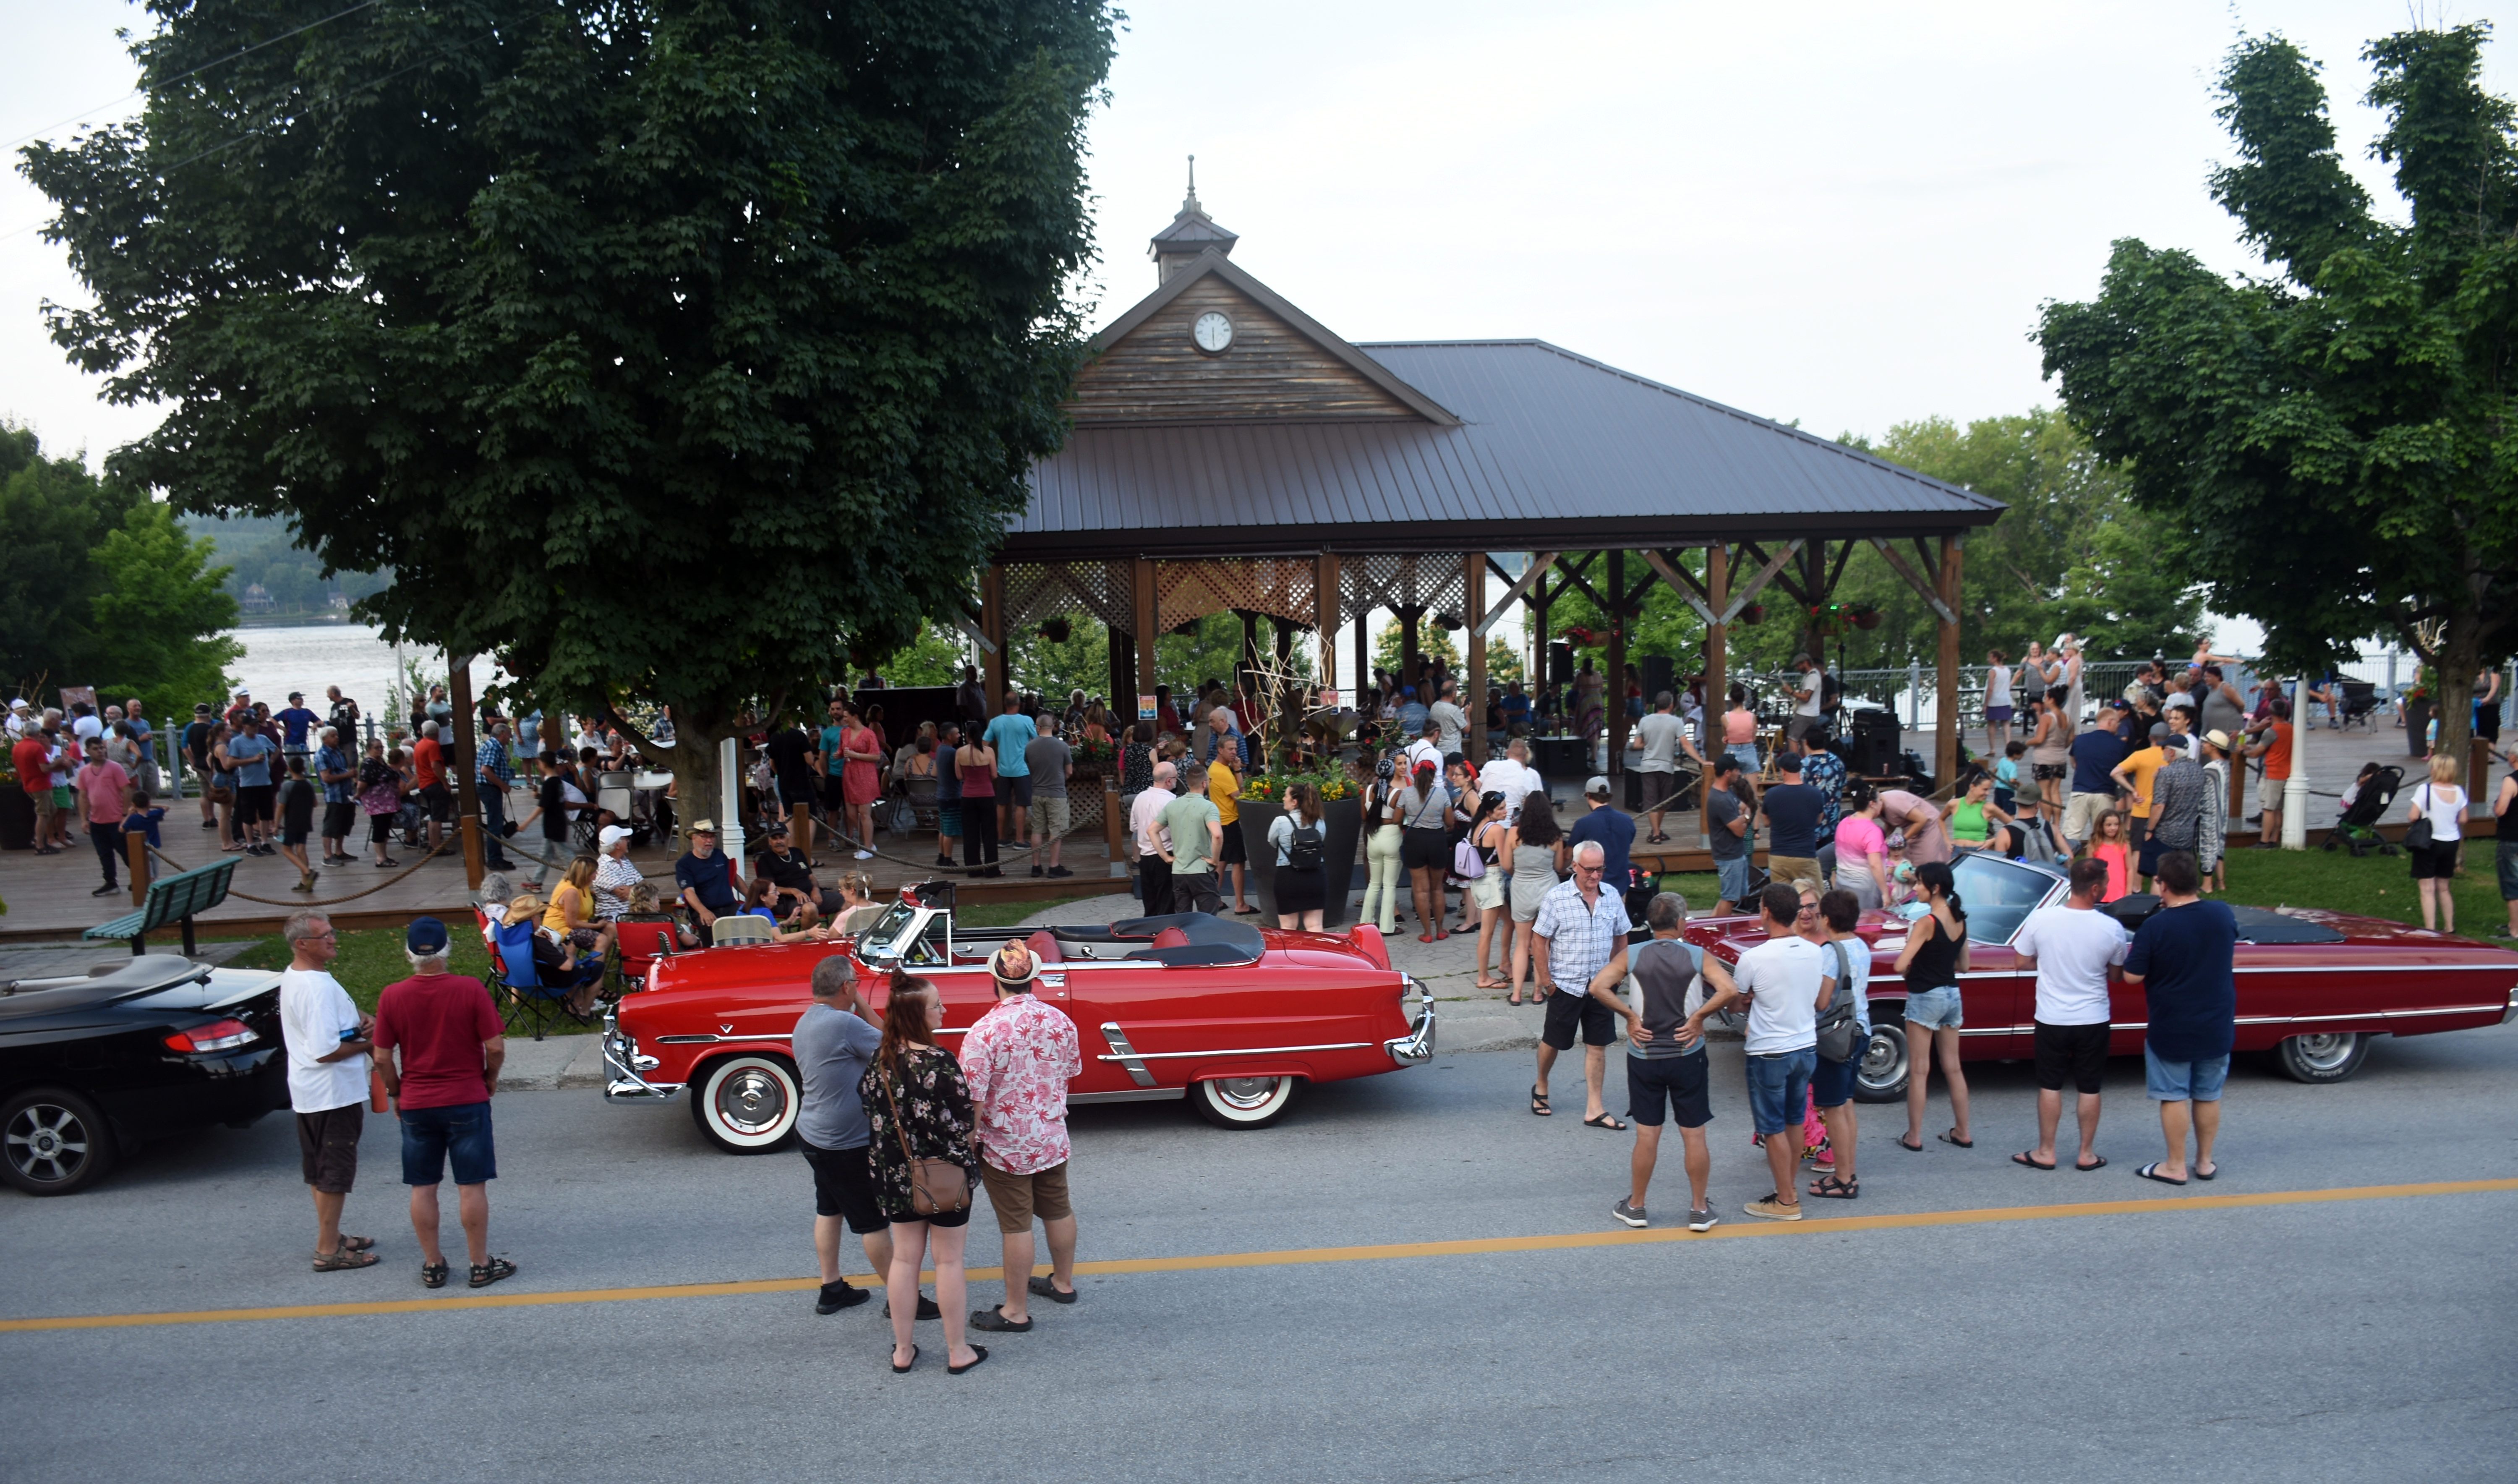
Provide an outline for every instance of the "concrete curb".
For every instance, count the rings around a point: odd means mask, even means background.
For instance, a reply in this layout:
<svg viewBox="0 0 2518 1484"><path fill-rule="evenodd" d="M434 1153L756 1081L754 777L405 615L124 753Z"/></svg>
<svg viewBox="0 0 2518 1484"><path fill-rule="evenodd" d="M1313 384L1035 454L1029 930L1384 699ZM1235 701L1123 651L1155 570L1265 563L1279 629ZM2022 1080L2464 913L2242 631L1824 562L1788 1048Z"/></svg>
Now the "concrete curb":
<svg viewBox="0 0 2518 1484"><path fill-rule="evenodd" d="M601 1037L593 1033L550 1037L539 1042L523 1037L510 1037L499 1083L500 1090L553 1090L600 1087L604 1082Z"/></svg>

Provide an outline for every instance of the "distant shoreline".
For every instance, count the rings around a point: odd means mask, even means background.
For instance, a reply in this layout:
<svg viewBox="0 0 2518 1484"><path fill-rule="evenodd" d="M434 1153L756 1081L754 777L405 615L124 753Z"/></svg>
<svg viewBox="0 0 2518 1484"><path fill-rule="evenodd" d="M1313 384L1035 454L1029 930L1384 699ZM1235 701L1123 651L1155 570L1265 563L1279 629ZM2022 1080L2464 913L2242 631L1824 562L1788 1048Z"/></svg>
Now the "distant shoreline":
<svg viewBox="0 0 2518 1484"><path fill-rule="evenodd" d="M349 616L334 612L313 613L294 614L240 614L236 622L235 628L292 627L365 627Z"/></svg>

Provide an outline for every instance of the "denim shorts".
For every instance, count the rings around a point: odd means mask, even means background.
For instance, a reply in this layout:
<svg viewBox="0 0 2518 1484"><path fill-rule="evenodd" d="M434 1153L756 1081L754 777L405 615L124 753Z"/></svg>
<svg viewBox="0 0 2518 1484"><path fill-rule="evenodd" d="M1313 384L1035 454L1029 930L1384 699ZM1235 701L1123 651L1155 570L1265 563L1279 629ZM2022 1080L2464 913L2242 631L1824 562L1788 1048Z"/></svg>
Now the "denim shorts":
<svg viewBox="0 0 2518 1484"><path fill-rule="evenodd" d="M2518 842L2503 841L2497 844L2496 865L2498 886L2504 901L2518 899Z"/></svg>
<svg viewBox="0 0 2518 1484"><path fill-rule="evenodd" d="M1715 860L1721 899L1738 904L1749 898L1752 874L1750 858L1745 854L1739 857Z"/></svg>
<svg viewBox="0 0 2518 1484"><path fill-rule="evenodd" d="M1831 1063L1823 1058L1818 1058L1809 1083L1812 1103L1820 1109L1842 1107L1849 1101L1867 1049L1869 1034L1865 1029L1854 1047L1854 1054L1842 1063Z"/></svg>
<svg viewBox="0 0 2518 1484"><path fill-rule="evenodd" d="M1725 753L1738 761L1743 770L1754 776L1762 769L1757 746L1753 741L1727 745Z"/></svg>
<svg viewBox="0 0 2518 1484"><path fill-rule="evenodd" d="M2230 1055L2185 1062L2163 1061L2146 1041L2145 1052L2147 1092L2153 1101L2179 1101L2215 1102L2220 1100L2231 1061Z"/></svg>
<svg viewBox="0 0 2518 1484"><path fill-rule="evenodd" d="M1963 1024L1961 992L1958 986L1949 985L1910 993L1905 1004L1905 1024L1911 1027L1923 1029L1959 1028Z"/></svg>
<svg viewBox="0 0 2518 1484"><path fill-rule="evenodd" d="M1788 1128L1798 1128L1802 1122L1807 1089L1818 1064L1814 1048L1773 1055L1751 1054L1745 1058L1746 1078L1756 1131L1760 1136L1779 1134Z"/></svg>
<svg viewBox="0 0 2518 1484"><path fill-rule="evenodd" d="M491 1105L486 1101L474 1104L401 1111L403 1183L413 1186L435 1186L444 1179L450 1157L457 1186L483 1184L497 1176Z"/></svg>

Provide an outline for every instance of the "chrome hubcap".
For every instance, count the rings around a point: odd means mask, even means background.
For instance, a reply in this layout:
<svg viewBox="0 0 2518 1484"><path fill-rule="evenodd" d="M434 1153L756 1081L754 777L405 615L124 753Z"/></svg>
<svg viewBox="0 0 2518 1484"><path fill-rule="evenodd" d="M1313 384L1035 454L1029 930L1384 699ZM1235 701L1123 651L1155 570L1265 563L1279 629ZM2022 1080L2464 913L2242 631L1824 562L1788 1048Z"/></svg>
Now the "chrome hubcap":
<svg viewBox="0 0 2518 1484"><path fill-rule="evenodd" d="M1254 1112L1264 1108L1277 1094L1285 1079L1279 1077L1233 1077L1214 1080L1206 1084L1212 1090L1211 1095L1222 1106L1235 1112Z"/></svg>
<svg viewBox="0 0 2518 1484"><path fill-rule="evenodd" d="M2356 1033L2330 1032L2295 1037L2293 1043L2295 1056L2302 1065L2316 1071L2329 1071L2337 1069L2348 1062L2360 1039Z"/></svg>
<svg viewBox="0 0 2518 1484"><path fill-rule="evenodd" d="M1 1140L12 1167L28 1180L53 1184L72 1178L88 1160L89 1135L80 1120L67 1109L51 1105L34 1105L21 1111L10 1122Z"/></svg>
<svg viewBox="0 0 2518 1484"><path fill-rule="evenodd" d="M715 1105L718 1118L732 1132L750 1137L769 1132L784 1118L791 1104L781 1080L764 1069L744 1068L720 1080Z"/></svg>
<svg viewBox="0 0 2518 1484"><path fill-rule="evenodd" d="M1906 1073L1908 1052L1903 1036L1884 1026L1875 1028L1866 1046L1857 1075L1862 1083L1874 1089L1884 1089L1896 1085Z"/></svg>

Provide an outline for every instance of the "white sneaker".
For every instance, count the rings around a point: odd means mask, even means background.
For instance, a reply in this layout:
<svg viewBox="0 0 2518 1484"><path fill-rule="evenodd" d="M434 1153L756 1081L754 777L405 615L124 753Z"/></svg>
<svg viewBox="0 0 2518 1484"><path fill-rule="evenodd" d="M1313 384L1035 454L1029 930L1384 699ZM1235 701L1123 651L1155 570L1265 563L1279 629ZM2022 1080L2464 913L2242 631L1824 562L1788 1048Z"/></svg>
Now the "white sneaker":
<svg viewBox="0 0 2518 1484"><path fill-rule="evenodd" d="M854 852L854 858L860 860L871 859L874 855L873 851L865 850L860 850Z"/></svg>

